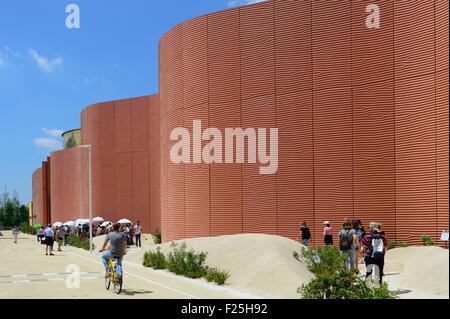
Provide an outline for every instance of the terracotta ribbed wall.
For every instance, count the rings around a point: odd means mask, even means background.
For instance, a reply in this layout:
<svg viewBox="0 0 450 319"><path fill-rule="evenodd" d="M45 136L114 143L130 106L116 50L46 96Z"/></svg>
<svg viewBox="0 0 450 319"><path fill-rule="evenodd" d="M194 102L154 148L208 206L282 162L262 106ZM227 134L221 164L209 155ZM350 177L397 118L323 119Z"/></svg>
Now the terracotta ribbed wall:
<svg viewBox="0 0 450 319"><path fill-rule="evenodd" d="M51 215L52 223L59 222L65 223L70 220L75 220L79 218L84 218L88 212L88 150L76 147L52 153L51 158Z"/></svg>
<svg viewBox="0 0 450 319"><path fill-rule="evenodd" d="M297 238L301 220L306 220L312 226L314 243L322 242L322 221L328 219L337 228L344 218L361 218L365 224L372 220L381 221L389 238L416 243L424 232L437 238L441 230L448 228L448 1L344 0L340 1L276 0L224 11L200 17L186 22L169 31L160 41L161 155L161 217L164 242L187 237L210 236L247 232L263 232ZM277 174L263 176L258 173L259 164L172 164L169 155L171 146L170 131L178 126L191 127L193 119L201 119L204 126L220 128L223 132L225 127L279 127L279 168ZM366 5L374 3L381 7L381 29L366 29Z"/></svg>
<svg viewBox="0 0 450 319"><path fill-rule="evenodd" d="M82 128L82 144L92 144L93 200L93 214L115 222L121 218L127 218L135 222L139 219L145 232L149 233L160 227L160 172L159 95L107 102L90 106L83 111L81 116ZM87 210L82 217L86 218Z"/></svg>
<svg viewBox="0 0 450 319"><path fill-rule="evenodd" d="M40 223L40 224L44 223L45 219L44 206L43 180L43 172L41 167L33 173L32 178L32 192L33 210L33 214L37 217L33 219L33 223L36 224Z"/></svg>

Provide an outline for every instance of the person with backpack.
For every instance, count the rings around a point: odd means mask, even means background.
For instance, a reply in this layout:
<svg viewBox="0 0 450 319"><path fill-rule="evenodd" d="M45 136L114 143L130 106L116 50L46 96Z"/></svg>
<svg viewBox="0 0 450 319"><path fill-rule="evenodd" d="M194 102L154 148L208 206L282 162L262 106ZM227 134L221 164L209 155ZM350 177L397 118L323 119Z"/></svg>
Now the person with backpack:
<svg viewBox="0 0 450 319"><path fill-rule="evenodd" d="M339 241L339 247L341 254L346 256L346 265L348 269L355 269L355 251L357 244L357 239L356 232L353 227L352 221L345 219L342 225L342 227L338 235Z"/></svg>
<svg viewBox="0 0 450 319"><path fill-rule="evenodd" d="M304 246L308 246L311 235L310 230L306 223L306 221L302 221L301 227L300 229L301 233L302 243Z"/></svg>
<svg viewBox="0 0 450 319"><path fill-rule="evenodd" d="M365 255L366 273L366 278L372 275L372 270L374 266L378 267L379 282L381 285L382 281L385 255L387 248L387 240L385 235L379 231L379 224L376 222L372 222L369 224L370 232L362 239L362 244L364 248ZM372 268L368 266L373 265Z"/></svg>
<svg viewBox="0 0 450 319"><path fill-rule="evenodd" d="M366 234L365 230L360 219L354 219L352 222L354 228L356 233L357 239L357 244L355 248L355 265L358 265L360 261L361 254L362 248L362 240Z"/></svg>

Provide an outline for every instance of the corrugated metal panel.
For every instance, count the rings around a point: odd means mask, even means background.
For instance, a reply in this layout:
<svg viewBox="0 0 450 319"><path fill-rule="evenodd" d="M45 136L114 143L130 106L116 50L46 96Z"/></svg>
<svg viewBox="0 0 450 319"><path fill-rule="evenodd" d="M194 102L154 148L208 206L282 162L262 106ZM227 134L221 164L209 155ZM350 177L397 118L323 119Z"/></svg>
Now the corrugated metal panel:
<svg viewBox="0 0 450 319"><path fill-rule="evenodd" d="M449 18L449 0L435 0L435 15L436 49L436 66L437 72L449 68Z"/></svg>
<svg viewBox="0 0 450 319"><path fill-rule="evenodd" d="M435 239L436 233L436 156L435 133L435 106L434 75L427 75L406 80L396 81L395 88L396 170L396 191L397 213L396 217L397 237L402 240L407 240L411 243L419 243L421 234L428 234Z"/></svg>
<svg viewBox="0 0 450 319"><path fill-rule="evenodd" d="M317 234L322 233L322 221L329 220L337 234L337 228L342 222L344 218L353 218L353 174L352 151L352 115L351 92L350 88L326 90L315 93L313 100L314 118L314 169L315 191L315 230Z"/></svg>
<svg viewBox="0 0 450 319"><path fill-rule="evenodd" d="M211 184L210 188L211 196L211 235L214 236L230 234L242 233L243 228L242 221L242 177L241 164L214 164L210 164ZM218 104L210 104L210 127L217 128L223 132L225 128L242 127L241 122L241 106L239 101L223 103ZM222 152L224 155L224 146Z"/></svg>
<svg viewBox="0 0 450 319"><path fill-rule="evenodd" d="M196 237L203 237L210 236L210 174L209 165L202 163L193 163L185 165L185 183L184 185L185 199L186 238ZM184 127L189 128L191 139L193 139L193 120L202 120L202 130L209 128L208 111L208 105L205 104L185 109L184 120ZM203 140L200 146L204 147L208 142ZM192 160L194 151L191 146L191 160ZM195 143L191 140L191 145Z"/></svg>
<svg viewBox="0 0 450 319"><path fill-rule="evenodd" d="M133 205L133 158L132 153L119 153L115 155L116 161L116 172L116 203L117 219L127 218L134 222Z"/></svg>
<svg viewBox="0 0 450 319"><path fill-rule="evenodd" d="M92 108L90 115L92 115L90 131L92 138L92 159L93 181L93 211L104 218L116 220L116 192L115 169L115 159L114 155L115 149L115 132L113 123L115 123L115 102L109 102L97 105Z"/></svg>
<svg viewBox="0 0 450 319"><path fill-rule="evenodd" d="M166 36L161 38L159 45L159 85L160 107L160 112L161 118L165 116L169 111L168 108L169 107L168 103L169 99L168 97L169 83L169 73L168 56L167 51L168 49Z"/></svg>
<svg viewBox="0 0 450 319"><path fill-rule="evenodd" d="M169 222L168 199L168 167L170 159L169 157L170 151L170 134L168 128L167 118L161 118L161 137L160 143L161 148L160 159L161 172L160 170L161 190L160 188L161 196L161 205L160 209L161 215L161 224L162 240L166 243L166 234L169 235L171 226Z"/></svg>
<svg viewBox="0 0 450 319"><path fill-rule="evenodd" d="M436 74L436 110L437 154L437 213L438 235L443 230L449 230L449 130L449 86L448 82L449 74L448 70L440 72Z"/></svg>
<svg viewBox="0 0 450 319"><path fill-rule="evenodd" d="M378 221L383 223L386 234L389 239L395 239L395 169L394 90L393 80L366 85L353 87L353 118L354 196L354 217L361 220L365 226L372 221Z"/></svg>
<svg viewBox="0 0 450 319"><path fill-rule="evenodd" d="M304 90L312 90L312 55L311 2L310 0L299 0L295 1L275 1L275 43L276 65L276 94L284 94Z"/></svg>
<svg viewBox="0 0 450 319"><path fill-rule="evenodd" d="M168 156L165 160L167 160L167 207L168 221L170 224L170 228L165 230L165 241L168 241L176 239L185 238L185 198L184 189L185 177L184 168L185 164L174 164L170 159L170 148L175 142L170 142L170 133L173 128L183 127L184 123L183 113L183 109L180 109L172 113L167 116L167 121L165 124L167 127L168 139L169 143L166 144Z"/></svg>
<svg viewBox="0 0 450 319"><path fill-rule="evenodd" d="M393 0L352 0L352 37L351 41L352 45L352 79L354 85L360 85L380 81L384 81L393 79L394 63L393 44L393 29L394 25L393 20ZM366 25L366 17L367 19L366 7L370 4L377 4L380 9L380 29L369 29Z"/></svg>
<svg viewBox="0 0 450 319"><path fill-rule="evenodd" d="M208 64L209 70L208 74L209 82L209 93L210 103L219 103L225 101L239 100L241 92L241 76L239 36L240 32L238 27L240 23L239 10L231 10L222 12L215 14L208 15Z"/></svg>
<svg viewBox="0 0 450 319"><path fill-rule="evenodd" d="M434 64L434 1L412 0L408 1L394 1L394 16L395 22L394 26L395 30L394 42L395 58L395 73L396 79L400 79L434 72L435 65Z"/></svg>
<svg viewBox="0 0 450 319"><path fill-rule="evenodd" d="M183 69L184 91L184 106L185 108L201 104L208 103L208 40L207 36L208 32L207 25L207 15L187 22L183 24Z"/></svg>
<svg viewBox="0 0 450 319"><path fill-rule="evenodd" d="M181 25L174 28L171 32L167 34L167 84L170 88L167 92L167 100L168 112L173 112L182 108L183 108L183 27Z"/></svg>
<svg viewBox="0 0 450 319"><path fill-rule="evenodd" d="M155 231L157 228L161 229L161 160L160 125L160 95L153 95L148 97L149 117L149 172L150 194L149 193L150 201L150 220L151 232Z"/></svg>
<svg viewBox="0 0 450 319"><path fill-rule="evenodd" d="M256 134L256 144L254 145L256 154L256 164L248 164L248 141L245 142L244 151L244 159L246 164L242 164L242 169L243 233L256 233L277 234L277 191L276 186L277 174L267 175L260 175L260 166L267 166L267 164L260 164L258 157L258 150L261 145ZM270 128L276 128L276 118L275 95L249 99L242 102L242 121L243 129L252 128L258 134L258 128L266 128L266 154L270 154L270 144L275 143L270 138ZM233 155L236 157L236 150Z"/></svg>
<svg viewBox="0 0 450 319"><path fill-rule="evenodd" d="M143 232L148 233L150 232L150 199L149 194L150 190L149 181L149 151L144 151L142 152L136 152L132 153L132 190L133 192L132 197L133 203L132 208L133 212L133 216L129 216L135 224L139 220L143 228Z"/></svg>
<svg viewBox="0 0 450 319"><path fill-rule="evenodd" d="M132 151L144 151L148 150L149 146L149 111L147 103L148 103L148 97L142 97L131 100L131 131Z"/></svg>
<svg viewBox="0 0 450 319"><path fill-rule="evenodd" d="M275 68L274 23L274 1L270 1L255 5L240 8L240 34L241 56L241 99L247 99L258 96L275 94Z"/></svg>
<svg viewBox="0 0 450 319"><path fill-rule="evenodd" d="M132 123L131 100L123 100L115 102L114 128L115 138L114 137L115 145L115 153L131 152L132 148Z"/></svg>
<svg viewBox="0 0 450 319"><path fill-rule="evenodd" d="M295 238L299 237L299 233L300 225L303 220L311 227L311 231L314 241L317 236L312 227L314 223L313 182L313 143L312 120L312 91L307 92L300 92L278 96L276 101L277 109L276 120L279 131L279 167L277 183L278 211L278 231L279 235Z"/></svg>
<svg viewBox="0 0 450 319"><path fill-rule="evenodd" d="M347 86L351 86L351 4L350 0L334 1L322 0L312 1L312 18L313 50L313 67L314 89L320 89Z"/></svg>

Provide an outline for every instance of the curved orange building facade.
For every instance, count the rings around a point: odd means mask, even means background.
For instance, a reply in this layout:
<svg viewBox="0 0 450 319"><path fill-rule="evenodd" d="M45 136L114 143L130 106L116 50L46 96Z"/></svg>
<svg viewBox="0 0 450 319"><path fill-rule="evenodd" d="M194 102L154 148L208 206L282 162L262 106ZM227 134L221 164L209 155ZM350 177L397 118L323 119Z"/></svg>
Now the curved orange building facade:
<svg viewBox="0 0 450 319"><path fill-rule="evenodd" d="M389 239L418 244L421 234L427 234L437 241L441 231L448 227L448 0L412 0L408 1L376 0L273 0L198 17L175 27L162 37L159 47L160 95L96 104L82 111L82 144L91 144L93 151L93 194L94 214L113 220L125 217L144 224L144 232L161 227L163 242L185 238L244 233L267 233L298 239L300 223L305 220L311 228L314 245L322 244L322 222L329 219L336 229L344 218L360 218L366 226L372 220L380 220ZM278 171L271 175L260 175L259 164L174 164L169 153L175 142L169 138L174 128L185 127L192 133L193 120L201 120L204 128L278 128ZM78 188L77 181L84 183L86 169L72 169L70 178L63 168L72 165L85 166L84 155L78 151L67 150L51 155L51 218L72 219L80 211L86 219L85 187ZM368 28L366 7L375 4L380 8L380 28Z"/></svg>
<svg viewBox="0 0 450 319"><path fill-rule="evenodd" d="M381 221L389 238L417 243L422 234L428 234L435 238L448 226L448 1L334 1L280 0L266 2L207 15L188 21L174 28L162 38L160 45L161 143L162 149L161 211L163 236L165 241L190 237L259 232L297 238L301 221L305 220L313 229L314 244L322 243L322 221L329 220L337 228L344 218L361 218L365 224L372 220ZM205 125L223 130L227 128L274 127L279 129L279 169L276 175L260 175L256 164L173 164L170 160L170 132L177 127L189 127L194 119L202 120ZM366 6L377 3L381 13L381 28L369 29L366 25Z"/></svg>

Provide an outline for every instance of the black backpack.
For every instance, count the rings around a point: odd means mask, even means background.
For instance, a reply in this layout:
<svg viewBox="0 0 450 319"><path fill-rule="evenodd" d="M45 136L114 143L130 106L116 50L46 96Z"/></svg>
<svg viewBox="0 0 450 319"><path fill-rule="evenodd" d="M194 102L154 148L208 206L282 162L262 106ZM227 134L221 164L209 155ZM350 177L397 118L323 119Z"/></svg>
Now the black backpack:
<svg viewBox="0 0 450 319"><path fill-rule="evenodd" d="M349 240L348 235L350 231L349 229L345 235L345 237L342 233L340 234L339 247L341 251L347 251L351 249L352 247L352 240Z"/></svg>

